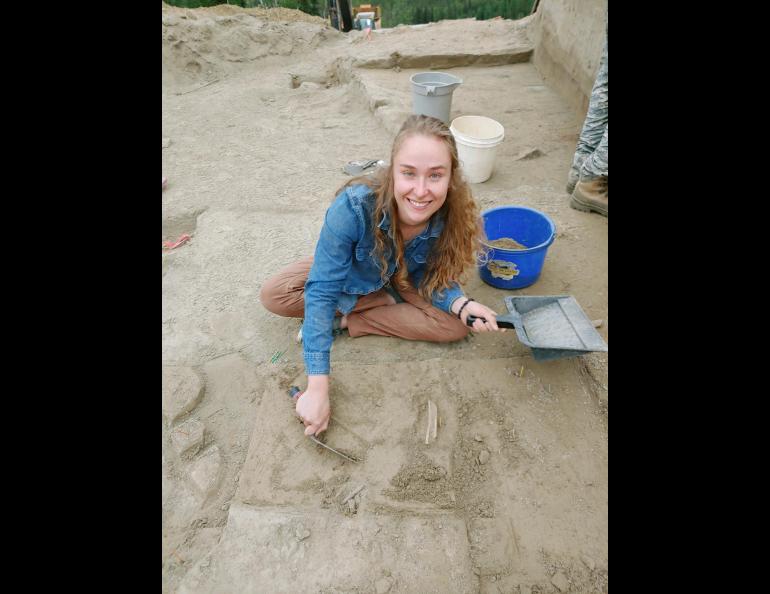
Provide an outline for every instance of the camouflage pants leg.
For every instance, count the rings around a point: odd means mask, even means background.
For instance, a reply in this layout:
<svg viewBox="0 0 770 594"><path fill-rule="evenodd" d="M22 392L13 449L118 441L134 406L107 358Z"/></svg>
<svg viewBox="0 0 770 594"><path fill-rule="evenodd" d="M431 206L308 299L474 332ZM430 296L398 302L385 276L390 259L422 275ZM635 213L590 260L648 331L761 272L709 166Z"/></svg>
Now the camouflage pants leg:
<svg viewBox="0 0 770 594"><path fill-rule="evenodd" d="M589 102L588 111L579 138L573 160L571 174L586 174L588 178L608 174L607 150L608 110L608 43L605 41L599 68ZM587 169L583 170L583 166L590 159ZM600 154L595 154L597 150L601 150Z"/></svg>
<svg viewBox="0 0 770 594"><path fill-rule="evenodd" d="M594 151L584 160L580 170L580 180L585 181L593 179L602 176L608 177L608 124L607 124L599 144Z"/></svg>

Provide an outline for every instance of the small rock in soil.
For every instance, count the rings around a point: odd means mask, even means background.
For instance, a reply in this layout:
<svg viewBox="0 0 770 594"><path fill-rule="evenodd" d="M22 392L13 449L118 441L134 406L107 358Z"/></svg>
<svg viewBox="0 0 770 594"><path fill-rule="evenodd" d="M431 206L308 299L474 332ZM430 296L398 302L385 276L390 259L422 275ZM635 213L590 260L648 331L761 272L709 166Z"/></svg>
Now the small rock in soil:
<svg viewBox="0 0 770 594"><path fill-rule="evenodd" d="M558 572L552 577L551 582L558 590L562 592L566 592L569 587L569 583L565 575L561 572Z"/></svg>
<svg viewBox="0 0 770 594"><path fill-rule="evenodd" d="M592 571L595 570L596 565L594 560L590 557L586 555L582 555L581 558L582 562Z"/></svg>
<svg viewBox="0 0 770 594"><path fill-rule="evenodd" d="M390 591L392 585L390 580L386 578L382 578L376 582L375 586L377 594L385 594Z"/></svg>

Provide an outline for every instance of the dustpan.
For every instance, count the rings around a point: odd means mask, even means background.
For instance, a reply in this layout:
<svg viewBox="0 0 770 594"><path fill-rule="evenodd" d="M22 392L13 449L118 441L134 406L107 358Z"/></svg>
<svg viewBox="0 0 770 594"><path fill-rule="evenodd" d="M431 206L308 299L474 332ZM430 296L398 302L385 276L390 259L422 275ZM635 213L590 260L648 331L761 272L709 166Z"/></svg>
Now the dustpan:
<svg viewBox="0 0 770 594"><path fill-rule="evenodd" d="M496 321L499 327L515 328L519 341L531 348L533 356L537 361L545 361L573 357L596 351L603 352L608 351L608 347L578 303L571 295L557 295L555 296L509 296L505 298L506 306L510 313L496 316ZM468 325L471 325L475 318L468 316Z"/></svg>
<svg viewBox="0 0 770 594"><path fill-rule="evenodd" d="M578 356L591 352L608 352L608 346L573 296L566 295L557 296L509 296L505 298L506 306L514 320L515 330L520 341L532 349L533 357L539 361L544 361ZM520 323L516 324L516 317Z"/></svg>

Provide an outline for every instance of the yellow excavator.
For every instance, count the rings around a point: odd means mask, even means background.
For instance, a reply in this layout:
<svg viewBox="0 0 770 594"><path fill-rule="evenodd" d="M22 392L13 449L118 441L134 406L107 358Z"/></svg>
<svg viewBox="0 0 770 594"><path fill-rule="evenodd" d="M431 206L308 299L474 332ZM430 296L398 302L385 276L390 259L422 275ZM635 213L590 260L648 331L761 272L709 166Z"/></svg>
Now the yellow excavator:
<svg viewBox="0 0 770 594"><path fill-rule="evenodd" d="M362 4L351 9L349 0L328 0L328 12L331 26L343 32L347 32L352 29L363 30L367 28L373 29L377 29L381 28L381 10L380 6L372 4Z"/></svg>
<svg viewBox="0 0 770 594"><path fill-rule="evenodd" d="M380 6L371 4L363 4L352 8L353 23L354 29L363 30L367 28L373 29L377 29L381 28L381 13Z"/></svg>

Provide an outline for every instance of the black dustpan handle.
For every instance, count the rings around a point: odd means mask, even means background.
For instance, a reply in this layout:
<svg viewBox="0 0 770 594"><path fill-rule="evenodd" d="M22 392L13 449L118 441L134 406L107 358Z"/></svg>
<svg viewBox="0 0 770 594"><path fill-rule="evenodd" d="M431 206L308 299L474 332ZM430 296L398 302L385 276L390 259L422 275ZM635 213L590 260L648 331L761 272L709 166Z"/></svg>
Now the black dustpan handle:
<svg viewBox="0 0 770 594"><path fill-rule="evenodd" d="M496 321L499 328L508 328L512 329L515 328L514 324L510 321L498 318ZM466 320L466 324L471 327L477 319L481 319L484 322L486 322L486 318L481 317L477 317L469 314Z"/></svg>

